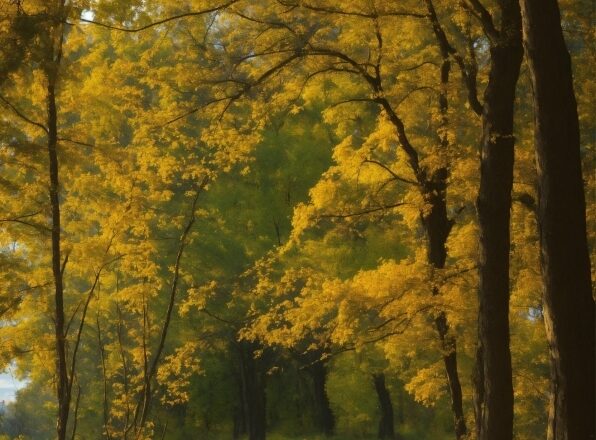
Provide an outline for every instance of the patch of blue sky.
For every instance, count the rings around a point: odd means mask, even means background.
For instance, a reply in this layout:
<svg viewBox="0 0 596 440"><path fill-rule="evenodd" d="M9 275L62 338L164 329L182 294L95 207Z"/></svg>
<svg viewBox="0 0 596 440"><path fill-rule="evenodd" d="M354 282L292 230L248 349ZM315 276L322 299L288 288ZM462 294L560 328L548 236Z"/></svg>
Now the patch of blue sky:
<svg viewBox="0 0 596 440"><path fill-rule="evenodd" d="M18 379L13 375L10 370L10 369L0 373L0 402L3 401L6 403L15 401L16 396L16 392L27 385L27 381Z"/></svg>

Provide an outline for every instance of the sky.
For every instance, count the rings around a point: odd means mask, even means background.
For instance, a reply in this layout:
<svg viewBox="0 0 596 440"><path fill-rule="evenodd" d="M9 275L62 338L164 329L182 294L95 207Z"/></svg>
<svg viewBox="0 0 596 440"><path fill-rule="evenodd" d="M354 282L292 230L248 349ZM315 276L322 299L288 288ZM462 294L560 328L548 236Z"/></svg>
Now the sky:
<svg viewBox="0 0 596 440"><path fill-rule="evenodd" d="M84 19L89 20L93 20L95 16L94 12L90 10L83 10L82 14L81 12L81 17Z"/></svg>
<svg viewBox="0 0 596 440"><path fill-rule="evenodd" d="M11 402L15 400L15 395L17 390L22 388L26 385L26 381L21 381L15 378L10 371L10 369L0 373L0 401Z"/></svg>

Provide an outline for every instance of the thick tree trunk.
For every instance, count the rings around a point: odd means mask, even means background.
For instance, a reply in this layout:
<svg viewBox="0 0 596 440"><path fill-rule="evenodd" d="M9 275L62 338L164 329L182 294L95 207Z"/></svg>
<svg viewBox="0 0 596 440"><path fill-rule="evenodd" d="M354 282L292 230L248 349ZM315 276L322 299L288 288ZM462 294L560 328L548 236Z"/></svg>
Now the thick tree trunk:
<svg viewBox="0 0 596 440"><path fill-rule="evenodd" d="M479 436L480 440L511 440L513 433L513 392L511 358L509 343L509 282L510 224L511 193L513 180L514 146L513 126L515 93L523 52L521 40L521 19L517 0L501 0L501 29L496 41L492 41L490 50L491 62L488 84L484 94L483 125L483 136L481 144L481 164L480 187L477 202L481 251L479 266L480 279L478 328L483 376L483 389L477 393L483 396L481 412L482 421Z"/></svg>
<svg viewBox="0 0 596 440"><path fill-rule="evenodd" d="M335 418L331 408L326 389L327 375L327 364L323 361L317 361L308 367L308 371L313 380L314 402L314 419L316 427L318 430L327 436L331 436L334 434L335 424Z"/></svg>
<svg viewBox="0 0 596 440"><path fill-rule="evenodd" d="M265 440L266 436L266 404L265 381L265 374L260 367L260 363L255 357L253 344L246 342L240 342L239 347L240 368L243 412L249 440Z"/></svg>
<svg viewBox="0 0 596 440"><path fill-rule="evenodd" d="M392 406L391 397L385 383L385 375L381 373L379 374L373 374L373 381L378 398L381 415L379 423L378 438L381 439L395 439L393 404Z"/></svg>
<svg viewBox="0 0 596 440"><path fill-rule="evenodd" d="M592 297L590 263L586 237L585 200L581 167L579 126L576 101L573 86L571 60L563 37L559 8L556 0L522 0L524 40L534 93L535 127L535 140L539 185L538 216L540 235L542 272L544 287L544 317L551 355L552 389L553 393L549 415L548 439L595 439L594 418L596 412L594 395L595 377L594 301Z"/></svg>

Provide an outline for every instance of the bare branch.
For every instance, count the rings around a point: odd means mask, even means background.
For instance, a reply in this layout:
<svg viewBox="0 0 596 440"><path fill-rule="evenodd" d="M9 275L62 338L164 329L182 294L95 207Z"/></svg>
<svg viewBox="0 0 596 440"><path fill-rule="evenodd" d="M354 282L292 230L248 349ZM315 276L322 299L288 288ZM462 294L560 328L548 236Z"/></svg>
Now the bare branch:
<svg viewBox="0 0 596 440"><path fill-rule="evenodd" d="M432 61L425 61L415 65L414 65L410 67L401 69L397 71L397 74L404 72L412 71L427 65L431 65L438 68L440 67L438 64Z"/></svg>
<svg viewBox="0 0 596 440"><path fill-rule="evenodd" d="M251 90L252 88L261 84L268 78L283 68L294 60L300 57L300 54L295 52L290 56L280 62L263 73L252 83L244 83L242 88L238 91L236 93L219 98L215 98L176 117L159 126L162 127L183 119L197 112L202 109L214 104L227 101L227 102L223 110L219 115L219 119L222 118L232 104L234 102L239 99Z"/></svg>
<svg viewBox="0 0 596 440"><path fill-rule="evenodd" d="M397 174L388 167L382 163L378 161L371 159L366 159L362 162L365 163L369 163L374 164L382 168L388 172L394 179L402 182L414 185L419 185L418 182L402 177Z"/></svg>
<svg viewBox="0 0 596 440"><path fill-rule="evenodd" d="M57 138L57 140L63 142L67 142L82 146L84 146L93 148L97 147L93 144L92 144L81 141L68 138Z"/></svg>
<svg viewBox="0 0 596 440"><path fill-rule="evenodd" d="M75 402L75 407L73 415L73 425L71 437L71 440L75 440L76 433L77 429L78 419L78 412L80 404L81 391L81 387L77 382L77 396Z"/></svg>
<svg viewBox="0 0 596 440"><path fill-rule="evenodd" d="M97 271L92 285L87 295L85 303L83 307L81 319L75 340L70 370L70 378L68 386L68 392L70 395L75 374L76 364L78 351L80 344L82 333L85 323L87 311L92 298L100 279L101 274L104 268L123 257L125 255L118 255L103 264ZM111 240L105 252L107 254L111 245Z"/></svg>
<svg viewBox="0 0 596 440"><path fill-rule="evenodd" d="M285 2L281 0L278 0L278 3L287 7L301 7L316 12L320 12L328 14L334 14L359 17L363 18L374 19L381 17L402 17L421 18L425 18L427 14L405 11L389 11L368 13L362 11L346 10L337 8L312 5L302 1L298 3Z"/></svg>
<svg viewBox="0 0 596 440"><path fill-rule="evenodd" d="M407 136L403 122L399 117L387 99L383 97L376 98L376 100L383 108L396 129L401 149L406 153L410 167L416 176L417 180L420 184L424 184L425 177L423 171L420 167L418 153L411 144Z"/></svg>
<svg viewBox="0 0 596 440"><path fill-rule="evenodd" d="M184 13L165 18L148 24L137 28L129 28L111 25L106 23L99 22L91 19L79 18L80 22L91 24L111 30L113 30L130 33L135 33L143 31L159 25L173 21L190 17L201 16L222 10L238 2L240 0L232 0L224 4L214 7L198 11ZM74 23L66 22L69 25L74 25Z"/></svg>
<svg viewBox="0 0 596 440"><path fill-rule="evenodd" d="M328 218L347 218L365 215L380 211L391 209L402 206L406 205L408 203L402 202L398 203L371 208L363 210L358 212L342 214L322 214L314 217L315 219Z"/></svg>
<svg viewBox="0 0 596 440"><path fill-rule="evenodd" d="M32 125L42 129L44 132L48 133L49 131L47 127L41 123L35 121L29 118L23 113L14 105L9 101L2 95L0 95L0 100L16 114L20 118L26 122Z"/></svg>
<svg viewBox="0 0 596 440"><path fill-rule="evenodd" d="M97 331L98 345L100 353L101 365L103 384L103 419L104 429L107 439L111 440L111 436L109 428L109 418L108 395L108 382L106 368L105 349L102 337L99 315L99 310L96 315L96 327Z"/></svg>
<svg viewBox="0 0 596 440"><path fill-rule="evenodd" d="M372 98L350 98L352 99L348 99L336 102L329 105L328 108L332 108L351 103L359 102L372 103L377 104L376 100Z"/></svg>
<svg viewBox="0 0 596 440"><path fill-rule="evenodd" d="M478 95L477 86L476 69L474 65L467 65L462 56L449 41L445 32L439 20L432 0L425 0L429 14L428 16L433 28L434 33L445 61L448 57L452 57L456 63L461 73L463 82L468 92L468 101L473 111L479 116L482 115L483 107L479 100Z"/></svg>
<svg viewBox="0 0 596 440"><path fill-rule="evenodd" d="M248 21L260 24L267 25L273 28L282 28L287 30L295 35L296 31L287 24L280 21L267 21L252 17L238 11L231 11L236 15L241 18Z"/></svg>
<svg viewBox="0 0 596 440"><path fill-rule="evenodd" d="M180 238L180 242L174 265L174 270L170 290L170 294L167 311L163 321L160 338L154 354L153 359L146 373L146 382L143 390L142 403L142 408L140 420L140 427L144 425L149 409L151 398L150 382L156 373L164 348L175 303L179 281L181 261L188 241L188 237L193 226L196 220L196 210L199 197L209 181L209 177L205 176L202 181L197 187L190 211L189 219L184 229Z"/></svg>
<svg viewBox="0 0 596 440"><path fill-rule="evenodd" d="M214 314L207 309L206 308L202 308L198 310L204 313L214 319L221 322L229 325L237 329L238 323L231 321Z"/></svg>
<svg viewBox="0 0 596 440"><path fill-rule="evenodd" d="M45 232L51 232L51 228L41 224L34 223L24 220L24 219L33 217L42 213L40 210L34 213L21 215L16 217L0 218L0 223L16 223L31 227Z"/></svg>
<svg viewBox="0 0 596 440"><path fill-rule="evenodd" d="M123 382L126 405L124 428L124 439L126 439L128 430L131 425L129 425L130 417L129 387L128 382L128 367L125 354L124 352L122 332L123 326L122 312L120 307L118 303L116 303L116 308L118 316L117 333L117 337L119 352L122 361L123 373ZM118 283L117 281L116 286L118 292Z"/></svg>
<svg viewBox="0 0 596 440"><path fill-rule="evenodd" d="M395 102L397 103L393 106L397 108L413 94L416 92L429 90L433 92L437 92L437 89L431 86L420 86L410 89L399 101Z"/></svg>
<svg viewBox="0 0 596 440"><path fill-rule="evenodd" d="M461 3L462 6L467 9L478 19L481 24L483 31L489 40L494 44L500 39L500 34L496 28L493 21L492 17L490 13L479 0L462 0Z"/></svg>

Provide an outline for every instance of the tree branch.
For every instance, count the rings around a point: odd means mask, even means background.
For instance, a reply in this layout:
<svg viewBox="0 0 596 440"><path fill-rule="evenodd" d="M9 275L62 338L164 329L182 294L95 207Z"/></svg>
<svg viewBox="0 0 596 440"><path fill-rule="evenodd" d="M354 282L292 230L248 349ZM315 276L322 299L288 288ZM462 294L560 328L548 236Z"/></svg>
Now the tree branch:
<svg viewBox="0 0 596 440"><path fill-rule="evenodd" d="M464 59L461 55L449 41L445 32L439 20L432 0L425 0L429 14L428 16L433 28L434 33L440 48L443 58L452 57L456 63L461 73L463 82L468 92L468 101L473 111L480 116L483 110L483 107L479 100L478 95L477 87L476 70L473 66L467 65Z"/></svg>
<svg viewBox="0 0 596 440"><path fill-rule="evenodd" d="M40 210L34 213L21 215L16 217L0 218L0 223L16 223L28 226L42 231L51 232L51 228L40 224L33 223L23 220L27 218L33 217L42 213Z"/></svg>
<svg viewBox="0 0 596 440"><path fill-rule="evenodd" d="M238 2L240 0L233 0L218 6L198 11L184 13L165 18L148 24L137 28L129 28L112 25L85 18L79 18L80 22L91 24L104 28L128 33L137 33L165 23L185 18L204 15L224 9ZM75 23L66 22L66 24L73 26Z"/></svg>
<svg viewBox="0 0 596 440"><path fill-rule="evenodd" d="M371 159L366 159L362 162L365 163L369 163L374 164L382 168L388 172L394 179L402 182L418 186L419 184L418 182L402 177L397 174L388 167L382 163L378 161Z"/></svg>
<svg viewBox="0 0 596 440"><path fill-rule="evenodd" d="M492 17L490 13L479 0L462 0L461 5L468 10L478 19L481 24L483 31L492 44L496 44L500 38L500 34L496 28L493 21Z"/></svg>
<svg viewBox="0 0 596 440"><path fill-rule="evenodd" d="M162 353L164 349L172 314L174 307L178 287L180 272L181 260L188 241L188 237L196 219L196 210L199 197L209 181L209 177L205 176L197 188L191 206L189 218L180 238L180 242L174 265L174 273L172 279L168 307L164 319L160 337L153 359L146 373L146 384L143 393L143 401L140 422L141 428L144 424L148 414L151 397L150 382L156 373Z"/></svg>
<svg viewBox="0 0 596 440"><path fill-rule="evenodd" d="M301 7L316 12L320 12L328 14L334 14L359 17L363 18L374 19L381 17L402 17L425 18L427 14L404 11L391 11L367 13L368 12L344 10L337 8L312 5L302 1L295 3L285 2L281 0L278 0L278 3L286 7Z"/></svg>
<svg viewBox="0 0 596 440"><path fill-rule="evenodd" d="M50 132L47 127L41 123L35 121L29 118L23 113L14 105L9 101L2 95L0 95L0 100L16 114L20 118L26 122L32 125L42 129L46 134Z"/></svg>
<svg viewBox="0 0 596 440"><path fill-rule="evenodd" d="M378 207L372 208L357 212L353 213L341 214L322 214L318 216L314 217L315 219L328 218L348 218L353 217L360 216L376 212L394 208L402 206L408 204L403 202L389 205L385 205Z"/></svg>

